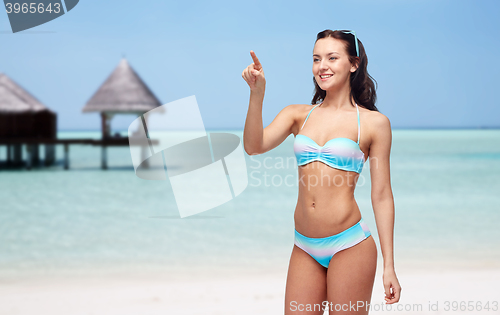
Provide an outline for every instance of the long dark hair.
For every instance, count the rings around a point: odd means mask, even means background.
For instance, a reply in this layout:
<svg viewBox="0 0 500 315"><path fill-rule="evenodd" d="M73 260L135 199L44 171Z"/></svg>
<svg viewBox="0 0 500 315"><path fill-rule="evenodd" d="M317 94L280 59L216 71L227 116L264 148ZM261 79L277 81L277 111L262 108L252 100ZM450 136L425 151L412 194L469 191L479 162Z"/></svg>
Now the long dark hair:
<svg viewBox="0 0 500 315"><path fill-rule="evenodd" d="M344 41L346 49L349 55L349 61L353 64L359 63L358 69L354 72L350 74L350 84L351 88L350 95L356 103L370 110L379 111L375 105L376 99L376 88L374 82L377 83L367 72L368 59L362 42L358 39L359 57L356 56L356 50L354 40L354 35L349 33L344 33L340 30L333 31L328 29L317 34L316 42L320 39L330 37ZM313 105L322 102L326 96L326 91L321 89L313 75L313 80L315 87L315 93L311 103Z"/></svg>

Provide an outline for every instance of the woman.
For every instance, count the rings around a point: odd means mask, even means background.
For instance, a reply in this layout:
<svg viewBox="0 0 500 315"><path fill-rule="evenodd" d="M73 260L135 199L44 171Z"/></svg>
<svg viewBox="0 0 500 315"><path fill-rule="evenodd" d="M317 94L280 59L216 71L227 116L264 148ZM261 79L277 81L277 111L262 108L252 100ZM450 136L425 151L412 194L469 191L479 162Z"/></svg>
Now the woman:
<svg viewBox="0 0 500 315"><path fill-rule="evenodd" d="M294 149L298 164L299 180L299 195L294 217L295 223L295 243L290 260L285 293L285 314L324 314L321 307L328 306L329 310L352 314L368 314L377 264L377 251L375 243L354 198L354 190L364 163L370 156L371 191L372 201L384 262L383 280L386 304L399 302L401 288L395 273L393 255L394 204L390 182L390 152L392 137L390 120L375 107L376 95L374 83L367 71L367 57L362 43L357 39L354 31L325 30L317 35L313 53L313 81L315 85L315 93L312 102L316 106L297 104L286 106L264 130L262 120L262 107L265 90L265 79L262 67L254 52L250 52L254 62L243 71L242 76L251 89L249 107L244 130L244 149L250 155L263 154L281 144L292 132L295 136Z"/></svg>

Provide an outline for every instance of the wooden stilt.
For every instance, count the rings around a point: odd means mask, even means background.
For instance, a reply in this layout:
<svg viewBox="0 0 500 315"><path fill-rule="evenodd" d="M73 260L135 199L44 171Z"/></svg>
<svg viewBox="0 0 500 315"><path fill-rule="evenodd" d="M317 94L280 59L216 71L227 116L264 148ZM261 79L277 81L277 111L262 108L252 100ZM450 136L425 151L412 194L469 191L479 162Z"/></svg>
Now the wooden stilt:
<svg viewBox="0 0 500 315"><path fill-rule="evenodd" d="M9 144L5 147L7 147L7 154L6 161L7 165L10 165L12 161L11 159L12 153L12 145Z"/></svg>
<svg viewBox="0 0 500 315"><path fill-rule="evenodd" d="M26 166L28 170L31 170L32 164L32 148L31 144L26 144L26 150L27 154L26 161Z"/></svg>
<svg viewBox="0 0 500 315"><path fill-rule="evenodd" d="M149 168L149 161L147 160L145 160L147 155L150 151L150 150L149 146L141 146L141 161L145 161L142 163L142 167L145 168Z"/></svg>
<svg viewBox="0 0 500 315"><path fill-rule="evenodd" d="M32 163L34 166L38 166L40 162L40 145L35 143L31 145Z"/></svg>
<svg viewBox="0 0 500 315"><path fill-rule="evenodd" d="M22 162L22 144L14 144L13 147L13 164L16 165L20 165Z"/></svg>
<svg viewBox="0 0 500 315"><path fill-rule="evenodd" d="M101 154L101 168L103 169L107 169L107 148L104 144L102 147Z"/></svg>
<svg viewBox="0 0 500 315"><path fill-rule="evenodd" d="M44 165L47 166L53 165L55 161L55 145L53 144L45 144L45 156Z"/></svg>
<svg viewBox="0 0 500 315"><path fill-rule="evenodd" d="M69 169L69 146L66 142L64 145L64 169Z"/></svg>

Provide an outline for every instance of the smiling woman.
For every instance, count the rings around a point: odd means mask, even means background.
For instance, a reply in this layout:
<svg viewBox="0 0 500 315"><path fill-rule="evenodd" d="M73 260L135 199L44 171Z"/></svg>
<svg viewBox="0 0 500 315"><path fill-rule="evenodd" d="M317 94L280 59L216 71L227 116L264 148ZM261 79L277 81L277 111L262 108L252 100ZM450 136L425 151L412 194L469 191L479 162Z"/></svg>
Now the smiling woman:
<svg viewBox="0 0 500 315"><path fill-rule="evenodd" d="M349 77L351 89L351 96L357 104L361 105L365 108L379 111L375 105L376 99L376 80L370 76L367 70L368 60L363 44L357 38L354 31L336 31L326 30L319 33L317 37L317 41L324 38L333 38L341 41L345 47L345 50L349 52L344 58L347 58L350 63L355 63L357 59L359 63L356 71ZM312 103L315 104L320 100L325 98L326 94L326 90L321 88L318 84L316 76L314 76L313 81L315 88L315 94ZM338 51L332 51L325 54L329 61L335 62L343 57ZM314 66L318 64L322 56L313 53L313 74L314 72ZM319 77L321 82L327 81L328 78ZM321 73L320 76L329 75L333 76L332 73ZM356 45L352 44L355 40Z"/></svg>
<svg viewBox="0 0 500 315"><path fill-rule="evenodd" d="M398 303L401 289L395 273L393 257L394 204L390 180L389 160L392 135L389 119L379 112L375 105L376 98L375 83L367 71L368 60L362 43L358 40L354 31L326 30L319 33L314 47L312 68L315 94L310 105L295 104L285 107L269 125L263 129L262 118L262 109L265 87L263 67L253 51L250 52L254 62L243 71L242 76L251 88L249 107L244 132L244 150L251 155L262 154L278 146L291 134L295 135L294 148L300 181L298 198L294 216L295 225L294 244L290 259L285 294L285 314L297 314L294 305L357 305L358 309L353 314L368 314L368 308L364 307L371 302L377 259L377 249L369 228L363 219L354 197L354 190L364 164L369 157L373 205L384 261L383 283L387 304ZM324 310L315 308L305 313L322 315Z"/></svg>

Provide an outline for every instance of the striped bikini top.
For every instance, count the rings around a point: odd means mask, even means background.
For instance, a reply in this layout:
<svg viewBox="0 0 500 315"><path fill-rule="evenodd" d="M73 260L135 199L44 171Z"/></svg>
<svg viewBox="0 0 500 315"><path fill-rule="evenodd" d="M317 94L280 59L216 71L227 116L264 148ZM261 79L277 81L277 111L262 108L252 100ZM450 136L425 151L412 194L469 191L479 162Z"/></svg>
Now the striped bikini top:
<svg viewBox="0 0 500 315"><path fill-rule="evenodd" d="M313 139L301 134L297 134L294 141L294 152L299 166L307 164L314 161L319 161L333 168L361 173L365 161L364 154L359 146L360 128L359 110L356 103L357 116L358 118L358 140L355 142L348 138L335 138L328 141L322 146L318 145ZM303 128L312 111L322 103L313 107L309 112L301 128Z"/></svg>

